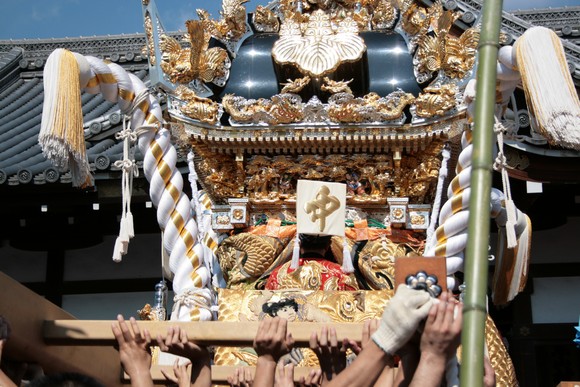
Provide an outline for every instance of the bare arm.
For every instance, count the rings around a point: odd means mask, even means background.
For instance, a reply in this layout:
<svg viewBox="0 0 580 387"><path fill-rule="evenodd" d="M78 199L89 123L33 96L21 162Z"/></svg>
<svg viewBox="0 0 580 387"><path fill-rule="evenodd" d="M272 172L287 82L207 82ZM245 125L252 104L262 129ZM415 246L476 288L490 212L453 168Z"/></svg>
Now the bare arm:
<svg viewBox="0 0 580 387"><path fill-rule="evenodd" d="M366 347L362 350L353 363L329 382L326 386L333 387L345 387L349 386L368 387L374 386L376 382L386 366L392 362L392 357L385 352L371 340Z"/></svg>
<svg viewBox="0 0 580 387"><path fill-rule="evenodd" d="M191 363L191 376L190 380L191 386L198 387L211 387L211 365L209 352L206 348L189 341L187 334L183 329L182 331L178 325L174 327L169 327L165 339L159 335L157 338L161 351L166 352L189 359Z"/></svg>
<svg viewBox="0 0 580 387"><path fill-rule="evenodd" d="M438 304L432 306L425 324L425 328L421 336L421 344L420 342L421 355L419 363L412 379L411 386L416 386L427 387L431 386L436 387L440 385L443 380L447 363L455 354L460 341L461 328L462 324L462 304L454 302L450 294L443 293ZM457 307L457 313L454 312Z"/></svg>
<svg viewBox="0 0 580 387"><path fill-rule="evenodd" d="M149 346L151 342L151 338L149 332L145 330L141 333L134 318L129 319L131 327L129 327L121 314L117 316L118 324L112 324L112 330L119 346L120 359L123 367L131 379L131 386L140 387L153 387L153 382L150 374L151 360L151 355L149 352Z"/></svg>
<svg viewBox="0 0 580 387"><path fill-rule="evenodd" d="M376 319L364 321L361 343L360 347L355 340L344 339L343 346L352 350L354 354L358 356L362 350L368 346L372 341L371 336L378 328L380 320ZM394 358L391 356L386 365L383 369L379 377L373 387L393 387L396 369L394 367Z"/></svg>

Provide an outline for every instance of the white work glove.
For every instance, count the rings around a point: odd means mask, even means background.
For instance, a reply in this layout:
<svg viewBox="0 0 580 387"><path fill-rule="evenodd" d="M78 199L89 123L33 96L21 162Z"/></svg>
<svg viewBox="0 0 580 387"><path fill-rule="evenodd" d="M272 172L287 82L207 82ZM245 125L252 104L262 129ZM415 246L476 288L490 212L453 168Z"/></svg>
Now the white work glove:
<svg viewBox="0 0 580 387"><path fill-rule="evenodd" d="M406 344L417 330L420 322L426 318L433 303L433 300L428 293L422 290L417 290L409 288L406 284L401 284L385 308L380 325L376 332L371 336L372 340L384 351L390 355L394 355L396 351Z"/></svg>

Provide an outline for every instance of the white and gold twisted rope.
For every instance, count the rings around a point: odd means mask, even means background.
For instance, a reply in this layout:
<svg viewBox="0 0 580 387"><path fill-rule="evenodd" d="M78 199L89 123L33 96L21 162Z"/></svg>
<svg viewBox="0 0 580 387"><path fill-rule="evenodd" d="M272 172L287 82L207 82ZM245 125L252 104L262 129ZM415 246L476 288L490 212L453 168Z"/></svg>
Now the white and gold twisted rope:
<svg viewBox="0 0 580 387"><path fill-rule="evenodd" d="M54 58L74 57L77 63L74 69L76 82L69 82L92 94L101 93L106 100L117 103L122 113L130 115L131 128L138 137L138 145L144 157L144 173L150 184L150 195L153 203L157 209L157 218L163 233L163 248L169 256L169 264L173 279L173 289L176 295L196 293L196 302L179 302L179 309L172 314L186 320L208 320L212 318L211 307L212 292L207 286L210 281L210 274L204 263L204 250L197 238L197 222L192 218L189 200L183 192L183 180L176 166L177 156L175 148L171 143L169 131L161 127L163 121L161 108L157 100L149 94L146 86L138 77L115 64L105 62L97 58L69 52L65 50L58 50ZM77 106L61 106L57 101L49 106L45 106L47 118L56 114L52 111L67 113L67 109L78 108ZM47 74L46 78L55 85L52 89L66 86L63 82L59 82L59 72L62 66L48 66L56 75ZM206 301L208 307L201 307ZM75 103L79 104L80 98Z"/></svg>

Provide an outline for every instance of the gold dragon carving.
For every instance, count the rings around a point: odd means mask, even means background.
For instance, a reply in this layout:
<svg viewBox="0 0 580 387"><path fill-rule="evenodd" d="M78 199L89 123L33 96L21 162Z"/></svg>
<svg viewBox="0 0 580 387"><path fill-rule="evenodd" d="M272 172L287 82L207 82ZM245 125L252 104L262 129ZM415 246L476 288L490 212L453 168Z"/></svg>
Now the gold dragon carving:
<svg viewBox="0 0 580 387"><path fill-rule="evenodd" d="M332 80L327 77L323 77L324 83L321 87L321 90L326 91L332 94L341 93L353 94L352 91L348 85L354 80L352 78L348 81L338 81Z"/></svg>
<svg viewBox="0 0 580 387"><path fill-rule="evenodd" d="M456 96L457 92L457 87L452 84L445 84L439 87L426 87L423 94L422 92L415 100L416 114L420 117L429 118L427 117L439 116L444 114L457 106Z"/></svg>
<svg viewBox="0 0 580 387"><path fill-rule="evenodd" d="M190 118L211 124L217 123L219 114L219 105L210 99L197 96L194 91L180 84L175 91L175 95L185 103L179 106L179 110L186 116Z"/></svg>
<svg viewBox="0 0 580 387"><path fill-rule="evenodd" d="M273 96L271 99L262 99L254 100L228 94L223 97L222 101L222 105L225 111L230 115L232 119L240 123L264 122L273 125L294 123L302 121L304 115L302 106L303 104L297 99L288 94L281 94Z"/></svg>
<svg viewBox="0 0 580 387"><path fill-rule="evenodd" d="M272 237L260 236L248 233L242 233L237 235L229 237L222 242L216 253L218 259L227 284L230 289L242 286L253 280L255 280L267 270L281 251L283 247L281 242Z"/></svg>
<svg viewBox="0 0 580 387"><path fill-rule="evenodd" d="M281 89L281 94L290 93L299 93L304 87L310 83L311 79L309 76L303 76L305 77L295 79L295 80L288 79L286 83L282 83L281 86L283 86L282 91Z"/></svg>
<svg viewBox="0 0 580 387"><path fill-rule="evenodd" d="M331 103L328 109L328 114L331 120L335 122L346 123L358 123L368 121L386 121L400 118L406 106L414 102L415 98L412 94L401 91L396 91L385 97L381 97L377 94L372 92L361 98L354 98L341 101L341 103ZM369 110L373 111L374 117L369 120Z"/></svg>

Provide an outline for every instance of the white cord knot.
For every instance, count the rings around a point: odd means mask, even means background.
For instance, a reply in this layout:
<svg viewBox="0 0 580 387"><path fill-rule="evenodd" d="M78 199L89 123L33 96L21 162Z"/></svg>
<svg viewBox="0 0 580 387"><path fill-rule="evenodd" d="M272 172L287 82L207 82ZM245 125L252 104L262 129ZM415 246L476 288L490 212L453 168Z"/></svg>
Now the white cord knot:
<svg viewBox="0 0 580 387"><path fill-rule="evenodd" d="M139 170L137 165L134 159L133 160L129 159L125 159L123 160L118 160L113 163L113 166L121 170L126 173L131 174L136 177L140 176L139 175Z"/></svg>
<svg viewBox="0 0 580 387"><path fill-rule="evenodd" d="M130 127L127 127L114 134L117 140L122 140L129 139L129 141L134 142L137 140L137 133L130 129Z"/></svg>
<svg viewBox="0 0 580 387"><path fill-rule="evenodd" d="M198 308L205 309L211 312L214 309L212 305L212 298L208 290L208 289L197 288L193 289L188 289L179 294L174 296L174 302L173 311L178 311L183 305L191 309Z"/></svg>
<svg viewBox="0 0 580 387"><path fill-rule="evenodd" d="M494 161L493 168L494 170L499 171L503 170L506 166L507 168L507 159L503 153L504 152L498 152L497 156Z"/></svg>

